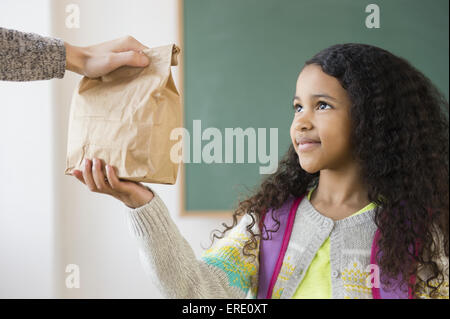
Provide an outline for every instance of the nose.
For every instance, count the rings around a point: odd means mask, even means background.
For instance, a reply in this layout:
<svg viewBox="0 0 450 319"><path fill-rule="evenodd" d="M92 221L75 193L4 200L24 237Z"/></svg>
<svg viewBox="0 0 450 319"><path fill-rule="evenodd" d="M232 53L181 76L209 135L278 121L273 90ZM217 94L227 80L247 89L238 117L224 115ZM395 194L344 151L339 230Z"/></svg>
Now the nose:
<svg viewBox="0 0 450 319"><path fill-rule="evenodd" d="M299 131L311 130L313 128L313 124L311 119L310 116L309 112L303 112L303 114L299 115L294 119L295 122L295 126L294 124L296 130Z"/></svg>

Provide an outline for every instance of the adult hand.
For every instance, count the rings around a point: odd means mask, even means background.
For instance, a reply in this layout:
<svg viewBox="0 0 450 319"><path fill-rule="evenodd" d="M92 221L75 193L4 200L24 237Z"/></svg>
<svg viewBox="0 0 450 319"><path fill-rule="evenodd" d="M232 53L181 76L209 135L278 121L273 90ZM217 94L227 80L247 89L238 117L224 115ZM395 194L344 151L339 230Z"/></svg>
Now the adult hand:
<svg viewBox="0 0 450 319"><path fill-rule="evenodd" d="M88 187L90 191L110 195L121 201L130 208L134 209L144 205L151 201L154 196L152 192L146 187L139 183L127 181L120 181L117 176L113 167L109 165L105 165L106 173L106 179L103 170L103 163L98 159L94 159L93 163L90 159L85 159L83 171L75 170L71 174Z"/></svg>
<svg viewBox="0 0 450 319"><path fill-rule="evenodd" d="M138 67L144 67L148 65L149 61L148 57L140 51L148 48L129 35L125 37L96 45L85 47L77 47L65 42L66 52L66 69L91 78L102 76L124 65Z"/></svg>

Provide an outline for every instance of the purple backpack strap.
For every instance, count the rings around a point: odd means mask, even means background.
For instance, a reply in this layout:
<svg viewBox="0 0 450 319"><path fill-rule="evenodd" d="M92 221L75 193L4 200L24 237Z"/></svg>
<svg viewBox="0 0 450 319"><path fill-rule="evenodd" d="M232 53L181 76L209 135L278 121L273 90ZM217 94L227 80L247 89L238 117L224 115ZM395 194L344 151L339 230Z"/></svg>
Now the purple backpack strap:
<svg viewBox="0 0 450 319"><path fill-rule="evenodd" d="M391 281L394 285L393 284L393 288L384 287L381 280L377 280L379 284L379 287L375 287L375 284L372 288L372 294L374 299L412 299L413 297L412 291L411 287L408 287L408 293L401 289L400 280L401 282L401 275L400 273L396 279L392 278ZM376 257L379 250L378 243L380 235L379 229L377 229L374 238L371 251L370 263L373 265L378 265ZM415 283L416 278L413 274L410 278L410 283ZM383 275L379 270L380 279ZM382 251L380 251L379 255L382 256Z"/></svg>
<svg viewBox="0 0 450 319"><path fill-rule="evenodd" d="M264 216L260 225L261 232L264 237L268 237L267 240L261 238L259 256L259 281L257 298L262 299L271 299L273 288L281 268L282 264L289 241L297 209L304 195L296 199L291 196L278 210L269 209ZM274 212L278 212L277 216L280 223L278 230L274 232L267 233L262 226L263 223L268 230L277 230L277 225L273 217Z"/></svg>

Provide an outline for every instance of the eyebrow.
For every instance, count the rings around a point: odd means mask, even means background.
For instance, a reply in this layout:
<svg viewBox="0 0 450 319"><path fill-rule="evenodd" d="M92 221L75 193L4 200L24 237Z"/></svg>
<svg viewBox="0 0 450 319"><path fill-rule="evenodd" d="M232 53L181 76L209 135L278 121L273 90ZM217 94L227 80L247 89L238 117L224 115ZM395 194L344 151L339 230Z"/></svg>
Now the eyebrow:
<svg viewBox="0 0 450 319"><path fill-rule="evenodd" d="M319 94L314 94L310 96L317 98L321 97L329 99L337 102L337 99L328 95L324 93L317 93ZM299 100L301 99L297 96L295 96L293 100L294 102L296 99Z"/></svg>

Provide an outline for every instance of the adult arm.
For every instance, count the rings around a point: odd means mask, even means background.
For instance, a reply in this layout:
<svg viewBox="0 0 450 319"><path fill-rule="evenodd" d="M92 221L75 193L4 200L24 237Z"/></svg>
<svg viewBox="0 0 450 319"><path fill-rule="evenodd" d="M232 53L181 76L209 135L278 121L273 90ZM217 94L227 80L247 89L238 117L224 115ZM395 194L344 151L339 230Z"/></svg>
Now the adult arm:
<svg viewBox="0 0 450 319"><path fill-rule="evenodd" d="M127 36L122 38L90 46L82 47L72 45L58 38L46 37L33 33L26 33L10 29L0 28L0 80L11 81L22 81L45 80L55 78L63 78L66 69L91 78L99 77L110 72L123 65L139 67L147 66L149 62L148 58L141 51L147 48L131 36Z"/></svg>

